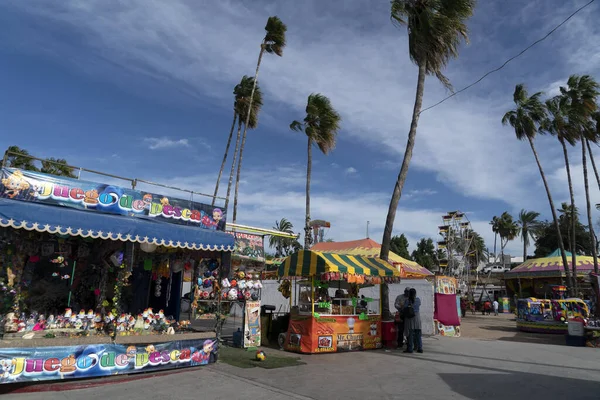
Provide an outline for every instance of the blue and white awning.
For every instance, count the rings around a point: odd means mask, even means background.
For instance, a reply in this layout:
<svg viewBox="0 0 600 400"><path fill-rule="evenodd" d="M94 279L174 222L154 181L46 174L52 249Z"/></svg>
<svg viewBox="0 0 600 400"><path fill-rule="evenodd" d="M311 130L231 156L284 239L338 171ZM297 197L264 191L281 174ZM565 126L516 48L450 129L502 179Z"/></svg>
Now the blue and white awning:
<svg viewBox="0 0 600 400"><path fill-rule="evenodd" d="M0 199L0 226L26 230L107 240L146 243L195 250L226 251L234 251L234 240L233 236L224 232L183 225L162 223L153 220L106 214L102 214L64 207L37 204L7 199Z"/></svg>

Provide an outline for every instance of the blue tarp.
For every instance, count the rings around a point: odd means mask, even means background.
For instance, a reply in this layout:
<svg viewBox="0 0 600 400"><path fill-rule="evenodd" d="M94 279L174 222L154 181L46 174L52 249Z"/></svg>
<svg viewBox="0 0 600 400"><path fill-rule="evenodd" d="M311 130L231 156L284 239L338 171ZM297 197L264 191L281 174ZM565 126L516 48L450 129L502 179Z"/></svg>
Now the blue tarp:
<svg viewBox="0 0 600 400"><path fill-rule="evenodd" d="M234 237L226 232L182 225L158 222L149 218L145 219L98 213L64 207L37 204L7 199L0 199L0 226L32 231L45 232L66 235L145 243L197 250L228 251L233 251L234 245Z"/></svg>

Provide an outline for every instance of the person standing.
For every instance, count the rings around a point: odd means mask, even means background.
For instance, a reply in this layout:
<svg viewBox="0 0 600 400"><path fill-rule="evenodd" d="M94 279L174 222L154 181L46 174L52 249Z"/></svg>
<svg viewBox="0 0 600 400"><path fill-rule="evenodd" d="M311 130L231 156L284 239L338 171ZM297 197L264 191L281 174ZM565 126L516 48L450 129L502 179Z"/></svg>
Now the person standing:
<svg viewBox="0 0 600 400"><path fill-rule="evenodd" d="M420 308L421 302L420 298L416 296L416 289L412 288L409 291L409 295L404 308L403 314L405 319L404 322L404 333L407 337L407 349L403 352L412 354L415 347L418 353L423 353L422 338L421 336L422 332L420 316Z"/></svg>
<svg viewBox="0 0 600 400"><path fill-rule="evenodd" d="M404 341L404 320L403 315L404 307L409 295L410 288L406 287L403 294L397 296L395 300L394 306L397 310L396 317L397 341L397 348L400 349L403 347Z"/></svg>
<svg viewBox="0 0 600 400"><path fill-rule="evenodd" d="M493 302L493 307L495 316L499 316L498 315L499 304L496 298Z"/></svg>

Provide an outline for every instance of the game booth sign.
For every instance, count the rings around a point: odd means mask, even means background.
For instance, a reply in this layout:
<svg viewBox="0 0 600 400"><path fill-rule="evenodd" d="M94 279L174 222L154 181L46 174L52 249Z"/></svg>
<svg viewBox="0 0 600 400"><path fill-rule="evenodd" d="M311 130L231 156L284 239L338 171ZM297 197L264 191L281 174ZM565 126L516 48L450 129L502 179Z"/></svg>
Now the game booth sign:
<svg viewBox="0 0 600 400"><path fill-rule="evenodd" d="M381 315L381 299L368 298L360 294L361 288L379 285L383 282L397 282L400 278L399 270L383 260L376 257L353 256L302 250L290 256L279 266L278 274L282 281L279 291L290 300L291 312L289 325L284 344L284 348L289 351L304 353L325 353L376 349L382 347Z"/></svg>
<svg viewBox="0 0 600 400"><path fill-rule="evenodd" d="M224 231L226 214L222 209L204 204L122 187L10 168L2 168L0 183L0 314L4 340L0 346L0 362L2 369L2 383L44 379L62 379L198 365L216 359L215 332L198 333L190 328L191 322L182 315L180 306L183 281L201 282L208 298L221 299L222 278L230 273L230 255L234 248L234 238Z"/></svg>

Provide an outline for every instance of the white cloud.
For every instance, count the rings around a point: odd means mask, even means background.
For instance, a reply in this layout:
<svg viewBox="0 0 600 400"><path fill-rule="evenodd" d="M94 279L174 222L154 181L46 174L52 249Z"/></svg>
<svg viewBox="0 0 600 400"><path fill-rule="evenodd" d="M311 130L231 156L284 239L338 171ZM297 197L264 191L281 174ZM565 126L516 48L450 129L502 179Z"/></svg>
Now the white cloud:
<svg viewBox="0 0 600 400"><path fill-rule="evenodd" d="M190 145L188 139L180 139L176 140L165 137L159 138L144 138L144 142L147 144L149 149L154 150L160 150L169 148L180 147L189 147Z"/></svg>
<svg viewBox="0 0 600 400"><path fill-rule="evenodd" d="M357 169L353 167L349 167L345 169L345 173L348 174L355 174L357 173Z"/></svg>

